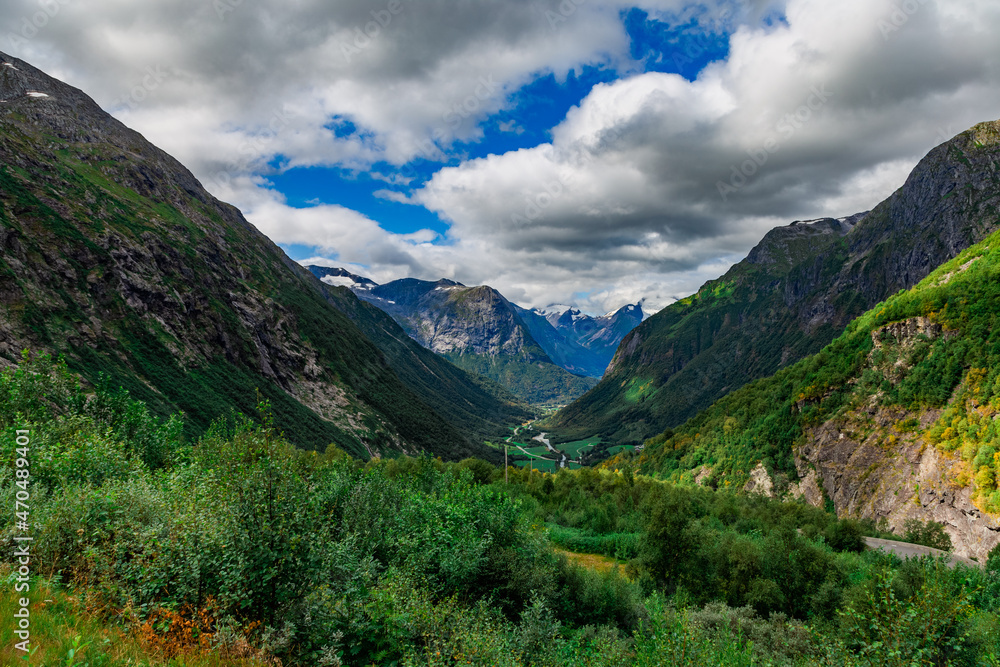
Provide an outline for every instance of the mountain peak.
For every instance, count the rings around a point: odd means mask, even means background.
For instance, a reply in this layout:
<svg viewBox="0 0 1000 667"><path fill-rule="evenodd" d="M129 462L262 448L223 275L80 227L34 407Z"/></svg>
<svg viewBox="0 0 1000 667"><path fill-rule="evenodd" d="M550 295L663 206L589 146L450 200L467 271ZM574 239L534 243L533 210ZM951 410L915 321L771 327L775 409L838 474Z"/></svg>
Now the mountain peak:
<svg viewBox="0 0 1000 667"><path fill-rule="evenodd" d="M752 249L745 260L748 264L764 266L776 271L783 271L797 264L805 258L815 253L818 248L826 246L834 239L846 236L867 213L867 212L839 219L825 218L803 221L795 221L786 226L777 227L769 231L757 246Z"/></svg>
<svg viewBox="0 0 1000 667"><path fill-rule="evenodd" d="M345 287L369 290L379 285L367 278L352 273L342 268L336 267L323 267L314 265L306 266L308 270L325 284L337 287Z"/></svg>

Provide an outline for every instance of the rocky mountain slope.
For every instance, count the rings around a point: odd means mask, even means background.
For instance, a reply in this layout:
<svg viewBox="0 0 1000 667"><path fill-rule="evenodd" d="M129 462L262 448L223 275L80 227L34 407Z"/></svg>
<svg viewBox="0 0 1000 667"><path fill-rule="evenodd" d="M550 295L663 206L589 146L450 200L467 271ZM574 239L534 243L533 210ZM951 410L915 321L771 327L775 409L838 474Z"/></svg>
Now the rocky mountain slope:
<svg viewBox="0 0 1000 667"><path fill-rule="evenodd" d="M765 377L828 344L854 318L893 293L913 286L933 269L997 228L997 220L984 212L997 198L996 184L988 177L1000 154L995 145L971 143L965 133L931 151L914 170L903 187L870 213L842 220L822 220L774 229L749 256L719 279L708 283L696 294L655 314L625 338L600 385L558 414L552 425L568 433L601 434L609 443L638 443L652 434L683 422L722 396L754 379Z"/></svg>
<svg viewBox="0 0 1000 667"><path fill-rule="evenodd" d="M387 313L420 345L442 356L458 367L485 377L524 401L537 405L565 404L594 385L594 380L572 374L554 363L533 337L518 315L517 308L495 290L485 286L469 287L447 280L432 282L413 279L404 279L370 287L359 279L353 283L357 296ZM308 269L321 279L344 278L323 267L312 266Z"/></svg>
<svg viewBox="0 0 1000 667"><path fill-rule="evenodd" d="M248 223L236 209L213 199L181 164L102 111L88 96L15 58L0 55L0 359L16 364L23 348L64 354L73 369L93 383L103 374L161 413L184 410L195 435L230 409L253 413L257 394L270 401L277 425L299 446L322 449L332 442L361 457L393 451L427 451L450 458L472 455L491 457L493 451L470 439L459 411L444 417L429 405L450 399L426 395L437 382L425 378L402 380L389 359L351 320L329 302L321 284ZM478 412L477 400L487 401L480 415L505 418L522 412L479 389L469 377L438 368L452 383L451 392L468 396L467 412Z"/></svg>
<svg viewBox="0 0 1000 667"><path fill-rule="evenodd" d="M346 287L330 286L326 283L320 288L328 302L347 316L382 352L390 365L402 381L438 414L459 427L475 441L480 442L485 440L499 442L510 435L509 425L525 422L536 415L535 411L497 384L479 375L466 372L413 340L386 312L361 300Z"/></svg>
<svg viewBox="0 0 1000 667"><path fill-rule="evenodd" d="M880 263L868 252L855 262L854 286L914 280L935 252L956 255L910 289L899 291L849 324L832 344L767 379L756 381L725 397L691 420L648 441L638 457L620 456L608 463L676 480L802 497L815 504L832 503L840 514L884 521L899 531L907 519L942 521L960 555L982 558L1000 542L1000 340L994 332L1000 327L1000 230L1000 197L1000 122L982 123L932 152L901 190L867 217L865 225L847 236L850 248L875 250L889 238L898 238L897 247L879 250ZM912 222L904 232L891 232L893 219ZM961 252L955 250L969 238L982 240Z"/></svg>

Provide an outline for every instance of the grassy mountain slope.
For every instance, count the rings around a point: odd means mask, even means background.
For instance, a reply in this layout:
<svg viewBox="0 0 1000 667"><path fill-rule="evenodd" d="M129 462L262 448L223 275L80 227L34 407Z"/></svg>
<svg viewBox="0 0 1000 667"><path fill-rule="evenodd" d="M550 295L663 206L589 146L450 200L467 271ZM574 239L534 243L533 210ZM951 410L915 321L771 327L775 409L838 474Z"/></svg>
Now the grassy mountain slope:
<svg viewBox="0 0 1000 667"><path fill-rule="evenodd" d="M24 347L65 354L72 368L92 382L102 373L163 414L183 409L192 436L204 430L211 420L231 408L251 413L259 390L272 403L277 425L299 446L322 449L332 442L361 457L394 451L427 451L451 458L488 452L437 414L397 377L379 349L345 316L329 304L311 279L305 280L284 253L247 222L235 208L216 201L181 164L103 112L89 97L16 59L0 54L10 66L0 72L0 189L0 358L15 364Z"/></svg>
<svg viewBox="0 0 1000 667"><path fill-rule="evenodd" d="M932 272L913 289L902 290L852 322L838 338L819 353L728 395L683 425L650 439L638 457L621 456L608 463L677 480L699 480L718 486L764 485L776 493L786 489L787 480L801 479L787 490L818 502L832 501L839 511L897 523L922 515L942 520L964 553L982 555L1000 540L1000 484L1000 323L1000 232L996 232ZM961 135L947 150L961 149L970 159L995 152L1000 142L1000 123L985 123ZM1000 211L994 201L964 193L961 211L972 220L991 220L1000 227ZM982 184L1000 187L1000 160L983 170ZM756 468L761 462L768 475L766 481Z"/></svg>
<svg viewBox="0 0 1000 667"><path fill-rule="evenodd" d="M990 176L1000 155L1000 148L977 131L963 134L931 151L914 169L904 186L868 214L845 221L857 223L848 231L840 221L829 220L774 229L749 256L720 279L707 283L696 295L676 303L652 317L626 337L601 384L558 415L553 425L570 433L602 435L606 442L638 442L662 429L680 424L725 394L821 349L843 330L847 323L896 291L912 287L936 267L998 228L994 211L1000 190Z"/></svg>

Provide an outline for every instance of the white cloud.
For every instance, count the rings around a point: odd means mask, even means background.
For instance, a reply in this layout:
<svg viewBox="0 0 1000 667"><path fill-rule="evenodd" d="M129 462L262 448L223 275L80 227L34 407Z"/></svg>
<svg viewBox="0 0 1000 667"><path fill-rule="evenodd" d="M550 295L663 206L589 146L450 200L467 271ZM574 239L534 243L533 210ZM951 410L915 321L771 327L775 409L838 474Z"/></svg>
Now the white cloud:
<svg viewBox="0 0 1000 667"><path fill-rule="evenodd" d="M453 222L452 233L465 241L479 240L504 253L534 257L558 268L585 267L578 284L597 288L588 297L593 301L603 294L634 300L653 285L679 285L729 256L743 255L771 225L824 216L839 217L870 208L901 186L911 168L930 148L976 122L996 117L1000 108L1000 45L988 37L1000 30L1000 12L981 3L976 12L944 10L930 0L900 20L891 1L856 0L836 3L795 0L787 3L787 23L765 28L744 26L733 36L729 60L709 66L695 82L650 72L596 87L553 133L553 142L531 149L470 161L441 171L412 198ZM636 269L648 282L633 279Z"/></svg>
<svg viewBox="0 0 1000 667"><path fill-rule="evenodd" d="M87 91L124 121L188 165L213 193L244 208L250 220L277 242L318 247L330 260L381 282L406 275L491 284L528 306L564 302L602 313L645 296L655 308L691 291L739 259L770 226L824 215L841 216L872 206L899 186L912 165L933 146L976 122L997 117L1000 106L1000 5L993 1L791 0L641 1L489 0L472 3L406 0L386 19L391 2L303 0L295 3L223 1L224 15L205 0L149 0L138 5L111 0L55 1L58 10L31 39L0 47ZM451 223L446 238L429 231L404 236L391 234L362 214L334 204L293 209L268 185L269 162L282 155L289 165L332 165L363 171L379 160L397 164L479 136L482 120L510 105L510 95L542 73L563 77L587 63L615 67L622 79L599 86L553 130L551 143L443 168L422 190L406 195L407 178L396 174L370 174L388 184L377 196L429 207ZM664 20L692 19L734 30L728 59L708 67L694 83L661 73L637 73L619 12L633 4ZM17 34L39 7L37 0L8 0L0 25L0 38ZM776 148L737 191L720 197L719 188L767 146ZM785 19L760 22L777 10Z"/></svg>

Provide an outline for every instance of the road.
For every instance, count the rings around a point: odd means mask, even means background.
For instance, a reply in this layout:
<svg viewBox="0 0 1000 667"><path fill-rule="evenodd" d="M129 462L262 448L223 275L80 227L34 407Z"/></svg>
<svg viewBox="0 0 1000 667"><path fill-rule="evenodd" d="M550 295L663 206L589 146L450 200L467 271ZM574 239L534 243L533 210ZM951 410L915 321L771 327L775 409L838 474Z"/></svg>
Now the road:
<svg viewBox="0 0 1000 667"><path fill-rule="evenodd" d="M920 545L902 542L866 537L865 542L870 549L879 549L895 554L904 559L929 555L934 556L949 556L949 567L953 567L959 563L971 567L983 567L980 563L970 559L950 554L944 551Z"/></svg>

